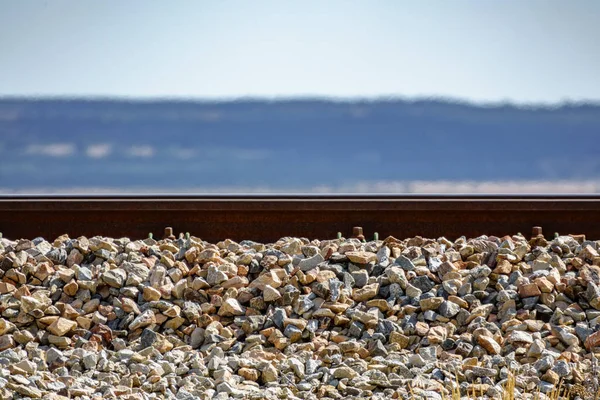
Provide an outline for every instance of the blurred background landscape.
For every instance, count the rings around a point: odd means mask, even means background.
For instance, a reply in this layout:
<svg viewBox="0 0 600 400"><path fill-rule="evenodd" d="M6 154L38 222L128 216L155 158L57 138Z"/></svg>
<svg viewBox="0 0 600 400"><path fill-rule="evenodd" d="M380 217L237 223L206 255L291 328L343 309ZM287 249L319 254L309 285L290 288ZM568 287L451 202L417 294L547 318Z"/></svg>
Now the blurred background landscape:
<svg viewBox="0 0 600 400"><path fill-rule="evenodd" d="M383 101L284 100L274 101L250 100L236 102L67 100L15 100L0 100L0 133L2 137L0 180L4 191L77 192L161 191L173 192L457 192L600 191L600 159L599 155L600 107L592 105L573 105L554 108L519 108L512 106L481 106L440 101Z"/></svg>
<svg viewBox="0 0 600 400"><path fill-rule="evenodd" d="M182 2L178 8L155 1L84 3L61 0L45 3L27 0L18 3L0 0L0 169L0 193L115 193L119 192L244 193L600 193L600 48L597 40L600 3L586 0L571 4L555 1L508 2L436 1L428 3L385 1L370 3L332 1L325 4L313 1L285 5L272 1Z"/></svg>

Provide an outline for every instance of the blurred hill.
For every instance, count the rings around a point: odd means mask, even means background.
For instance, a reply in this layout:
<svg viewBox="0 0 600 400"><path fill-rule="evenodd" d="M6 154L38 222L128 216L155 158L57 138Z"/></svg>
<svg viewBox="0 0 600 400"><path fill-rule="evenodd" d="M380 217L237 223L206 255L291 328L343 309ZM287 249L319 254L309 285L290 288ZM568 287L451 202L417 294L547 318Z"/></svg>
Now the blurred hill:
<svg viewBox="0 0 600 400"><path fill-rule="evenodd" d="M0 188L111 188L127 190L138 188L159 188L163 190L232 187L277 189L281 191L319 187L350 187L359 182L436 181L464 181L599 180L600 175L600 105L578 104L549 107L484 106L433 100L415 101L393 100L363 101L334 101L313 99L272 101L248 100L225 102L203 101L153 101L30 99L0 99Z"/></svg>

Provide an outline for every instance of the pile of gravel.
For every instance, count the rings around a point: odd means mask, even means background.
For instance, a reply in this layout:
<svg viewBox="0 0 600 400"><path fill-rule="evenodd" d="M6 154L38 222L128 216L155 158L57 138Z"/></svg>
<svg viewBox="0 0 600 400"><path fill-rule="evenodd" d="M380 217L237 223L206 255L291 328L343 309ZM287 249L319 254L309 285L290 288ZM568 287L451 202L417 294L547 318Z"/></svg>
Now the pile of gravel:
<svg viewBox="0 0 600 400"><path fill-rule="evenodd" d="M453 393L481 393L490 398L500 398L512 373L516 398L543 398L559 385L581 391L592 386L593 349L600 345L600 241L588 241L582 236L559 236L549 242L540 236L529 241L522 235L455 240L414 238L364 242L354 239L316 240L286 237L272 244L226 240L213 245L194 237L157 241L150 238L136 241L100 237L72 239L65 235L51 243L41 238L13 241L0 238L0 399L38 398L51 399L218 399L415 398L446 399Z"/></svg>

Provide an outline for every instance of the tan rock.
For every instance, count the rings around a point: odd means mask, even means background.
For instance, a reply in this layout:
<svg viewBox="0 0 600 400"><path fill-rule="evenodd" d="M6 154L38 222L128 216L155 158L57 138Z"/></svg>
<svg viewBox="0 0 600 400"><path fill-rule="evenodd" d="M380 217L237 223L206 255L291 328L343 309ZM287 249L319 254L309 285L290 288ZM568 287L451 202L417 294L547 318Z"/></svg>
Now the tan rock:
<svg viewBox="0 0 600 400"><path fill-rule="evenodd" d="M399 344L402 349L406 348L410 342L410 338L407 336L399 332L395 331L394 331L390 333L389 340L390 343L395 343Z"/></svg>
<svg viewBox="0 0 600 400"><path fill-rule="evenodd" d="M551 370L549 370L543 375L542 375L541 379L552 384L558 384L560 380L560 376L555 372Z"/></svg>
<svg viewBox="0 0 600 400"><path fill-rule="evenodd" d="M79 287L78 283L74 280L71 280L70 282L66 284L63 288L64 293L65 293L70 296L75 296L79 288Z"/></svg>
<svg viewBox="0 0 600 400"><path fill-rule="evenodd" d="M163 354L173 349L174 345L168 340L165 338L160 338L160 339L156 341L153 345L155 349L159 351L162 355Z"/></svg>
<svg viewBox="0 0 600 400"><path fill-rule="evenodd" d="M252 381L255 382L257 381L260 375L259 371L256 370L251 368L240 368L238 371L238 375L242 377L246 380Z"/></svg>
<svg viewBox="0 0 600 400"><path fill-rule="evenodd" d="M544 277L541 277L536 279L535 278L534 282L538 287L542 293L551 293L554 287L553 283L548 280L548 279Z"/></svg>
<svg viewBox="0 0 600 400"><path fill-rule="evenodd" d="M600 331L598 331L588 336L585 342L585 346L588 351L591 351L591 349L596 347L600 347Z"/></svg>
<svg viewBox="0 0 600 400"><path fill-rule="evenodd" d="M35 273L34 271L34 276L40 280L42 282L49 276L55 272L55 269L47 262L42 262L36 266Z"/></svg>
<svg viewBox="0 0 600 400"><path fill-rule="evenodd" d="M447 339L447 332L444 326L435 326L430 328L428 334L427 333L427 338L431 346L432 345L441 344L443 341Z"/></svg>
<svg viewBox="0 0 600 400"><path fill-rule="evenodd" d="M354 378L358 376L358 372L357 372L353 369L347 366L343 366L335 369L333 373L334 378L338 379L342 379L346 378L350 379Z"/></svg>
<svg viewBox="0 0 600 400"><path fill-rule="evenodd" d="M345 340L347 341L343 341L339 342L339 346L340 350L344 353L355 353L359 351L362 346L363 345L355 340Z"/></svg>
<svg viewBox="0 0 600 400"><path fill-rule="evenodd" d="M352 320L357 320L361 322L366 325L371 325L373 326L377 324L379 319L377 314L374 314L357 310L352 314Z"/></svg>
<svg viewBox="0 0 600 400"><path fill-rule="evenodd" d="M100 304L100 299L96 298L93 298L85 303L82 308L85 314L86 313L91 313L95 312L98 308Z"/></svg>
<svg viewBox="0 0 600 400"><path fill-rule="evenodd" d="M477 339L479 345L483 347L488 353L493 354L501 354L502 350L501 346L491 337L487 336L479 336Z"/></svg>
<svg viewBox="0 0 600 400"><path fill-rule="evenodd" d="M13 293L16 289L16 288L12 283L4 282L0 282L0 294L2 294Z"/></svg>
<svg viewBox="0 0 600 400"><path fill-rule="evenodd" d="M328 308L335 313L338 314L346 311L350 306L349 304L343 303L325 302L327 303L323 303L322 307L324 308Z"/></svg>
<svg viewBox="0 0 600 400"><path fill-rule="evenodd" d="M458 305L462 308L467 309L469 308L469 305L467 301L457 296L452 295L448 297L448 301L450 301Z"/></svg>
<svg viewBox="0 0 600 400"><path fill-rule="evenodd" d="M308 323L306 320L298 318L298 319L289 318L285 318L283 322L284 328L288 325L293 325L300 329L302 331L305 329Z"/></svg>
<svg viewBox="0 0 600 400"><path fill-rule="evenodd" d="M444 299L443 297L430 297L432 298L428 298L421 300L420 299L420 304L422 311L435 310L437 310L442 303L443 303Z"/></svg>
<svg viewBox="0 0 600 400"><path fill-rule="evenodd" d="M367 301L366 305L368 306L366 307L375 307L379 309L380 311L385 312L390 310L391 308L389 303L384 299L373 299L368 301Z"/></svg>
<svg viewBox="0 0 600 400"><path fill-rule="evenodd" d="M26 344L34 340L35 338L32 333L26 330L23 330L15 332L13 336L15 341L20 344Z"/></svg>
<svg viewBox="0 0 600 400"><path fill-rule="evenodd" d="M77 317L76 322L77 320L77 325L84 329L90 329L90 328L92 325L92 319L88 317Z"/></svg>
<svg viewBox="0 0 600 400"><path fill-rule="evenodd" d="M186 321L185 318L181 317L176 317L171 319L170 319L164 324L165 329L171 329L176 330Z"/></svg>
<svg viewBox="0 0 600 400"><path fill-rule="evenodd" d="M74 321L68 320L64 318L60 317L53 323L49 326L47 328L48 331L57 336L63 336L69 332L77 327L77 323Z"/></svg>
<svg viewBox="0 0 600 400"><path fill-rule="evenodd" d="M63 337L54 335L48 335L48 339L49 343L61 348L63 348L67 347L71 345L71 339L67 337Z"/></svg>
<svg viewBox="0 0 600 400"><path fill-rule="evenodd" d="M43 392L35 387L9 382L7 383L7 387L17 393L23 396L31 398L42 398Z"/></svg>
<svg viewBox="0 0 600 400"><path fill-rule="evenodd" d="M262 371L261 376L262 374L262 379L264 383L275 382L278 380L278 372L276 368L271 364L267 364L263 370Z"/></svg>
<svg viewBox="0 0 600 400"><path fill-rule="evenodd" d="M345 254L352 263L359 264L366 264L370 262L377 262L377 256L375 253L364 251L349 251L345 253Z"/></svg>
<svg viewBox="0 0 600 400"><path fill-rule="evenodd" d="M11 322L3 318L0 318L0 335L2 335L13 332L15 329L16 331L16 326Z"/></svg>
<svg viewBox="0 0 600 400"><path fill-rule="evenodd" d="M139 315L141 312L136 302L132 299L125 297L124 296L121 300L122 307L124 312L129 313L133 312L134 314Z"/></svg>
<svg viewBox="0 0 600 400"><path fill-rule="evenodd" d="M1 336L0 337L0 351L2 351L7 349L14 348L15 346L14 340L12 335L3 335Z"/></svg>
<svg viewBox="0 0 600 400"><path fill-rule="evenodd" d="M599 256L598 252L591 246L590 245L586 245L579 254L579 257L583 258L590 261L594 260L595 258Z"/></svg>
<svg viewBox="0 0 600 400"><path fill-rule="evenodd" d="M541 295L541 292L538 286L534 283L529 283L531 284L526 284L520 285L518 289L518 293L521 298L539 296Z"/></svg>
<svg viewBox="0 0 600 400"><path fill-rule="evenodd" d="M22 296L21 299L21 309L24 313L28 313L36 309L40 309L44 308L44 304L33 296Z"/></svg>
<svg viewBox="0 0 600 400"><path fill-rule="evenodd" d="M225 300L219 309L218 315L223 316L240 316L245 314L245 307L241 306L237 299L231 298Z"/></svg>
<svg viewBox="0 0 600 400"><path fill-rule="evenodd" d="M76 319L80 314L74 307L69 304L64 304L63 309L61 316L64 318L69 319Z"/></svg>
<svg viewBox="0 0 600 400"><path fill-rule="evenodd" d="M138 316L133 320L129 326L129 329L133 331L134 330L148 326L156 323L156 316L152 310L147 310Z"/></svg>
<svg viewBox="0 0 600 400"><path fill-rule="evenodd" d="M236 288L242 288L248 286L249 282L248 278L241 276L237 275L220 284L224 289L231 288L231 287Z"/></svg>
<svg viewBox="0 0 600 400"><path fill-rule="evenodd" d="M13 294L13 296L17 299L22 299L23 296L31 296L31 294L28 287L24 285L15 290Z"/></svg>
<svg viewBox="0 0 600 400"><path fill-rule="evenodd" d="M156 301L160 300L161 296L161 292L157 289L154 288L150 286L146 286L143 290L143 299L148 302L152 301Z"/></svg>
<svg viewBox="0 0 600 400"><path fill-rule="evenodd" d="M522 343L529 344L533 343L533 338L531 334L523 331L514 330L508 335L507 339L509 343L517 343L521 344Z"/></svg>
<svg viewBox="0 0 600 400"><path fill-rule="evenodd" d="M430 328L428 324L424 322L420 321L418 321L415 325L416 334L423 337L424 336L426 336L429 331Z"/></svg>
<svg viewBox="0 0 600 400"><path fill-rule="evenodd" d="M269 270L262 274L251 282L248 287L251 288L257 288L262 291L266 285L268 285L274 288L278 288L283 284L277 273L273 270Z"/></svg>
<svg viewBox="0 0 600 400"><path fill-rule="evenodd" d="M39 318L38 321L41 324L46 326L50 325L59 319L59 316L44 316L46 317Z"/></svg>
<svg viewBox="0 0 600 400"><path fill-rule="evenodd" d="M263 298L265 302L270 302L275 301L281 298L282 297L278 290L274 288L269 285L265 285L263 292Z"/></svg>
<svg viewBox="0 0 600 400"><path fill-rule="evenodd" d="M494 268L493 273L500 274L504 274L506 275L511 273L512 269L512 264L507 260L500 260L497 264L495 270Z"/></svg>
<svg viewBox="0 0 600 400"><path fill-rule="evenodd" d="M379 283L374 283L372 284L366 285L362 288L354 288L353 290L352 299L356 301L361 302L369 300L375 297L379 290Z"/></svg>
<svg viewBox="0 0 600 400"><path fill-rule="evenodd" d="M334 318L335 316L334 312L331 310L327 308L321 308L317 310L311 315L315 318L321 318L325 317L330 318Z"/></svg>
<svg viewBox="0 0 600 400"><path fill-rule="evenodd" d="M174 318L180 316L180 314L181 310L179 306L175 305L171 306L162 312L164 315L170 318Z"/></svg>

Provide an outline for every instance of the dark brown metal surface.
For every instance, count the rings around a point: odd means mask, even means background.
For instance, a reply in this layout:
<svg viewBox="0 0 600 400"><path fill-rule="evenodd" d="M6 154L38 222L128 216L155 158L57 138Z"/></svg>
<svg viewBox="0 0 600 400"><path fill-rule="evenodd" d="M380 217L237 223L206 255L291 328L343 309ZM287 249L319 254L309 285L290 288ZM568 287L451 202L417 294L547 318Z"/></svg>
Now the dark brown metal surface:
<svg viewBox="0 0 600 400"><path fill-rule="evenodd" d="M445 236L453 240L462 235L473 237L484 234L500 236L520 232L529 236L534 226L542 227L547 238L557 232L564 234L585 234L590 238L600 239L600 196L470 196L184 196L56 196L52 197L30 196L0 196L0 232L10 239L42 237L52 239L67 232L71 237L99 235L117 237L145 238L152 231L155 238L162 238L164 233L177 236L183 231L210 241L216 241L228 238L236 240L249 239L264 242L272 242L284 236L297 236L322 239L335 238L338 231L346 237L352 236L354 227L362 227L367 240L371 240L376 231L382 239L390 235L400 238L416 236L433 237Z"/></svg>

